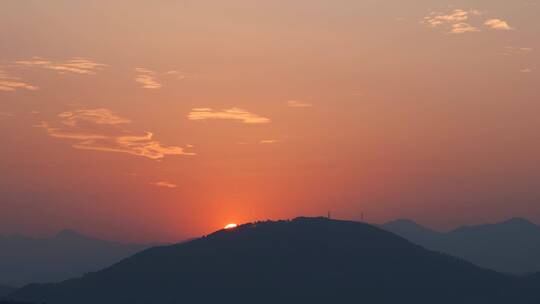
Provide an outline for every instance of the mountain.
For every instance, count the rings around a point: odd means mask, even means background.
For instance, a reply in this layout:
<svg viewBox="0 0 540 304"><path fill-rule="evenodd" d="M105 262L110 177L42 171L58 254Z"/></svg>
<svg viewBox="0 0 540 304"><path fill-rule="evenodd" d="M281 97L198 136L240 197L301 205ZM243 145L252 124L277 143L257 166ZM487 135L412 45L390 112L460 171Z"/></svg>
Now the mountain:
<svg viewBox="0 0 540 304"><path fill-rule="evenodd" d="M234 229L221 230L204 237L180 244L150 248L103 270L56 284L34 284L23 287L11 295L14 300L44 302L51 304L130 303L231 303L241 301L259 302L272 300L284 303L469 303L521 303L512 291L519 279L475 266L468 262L443 254L427 250L398 236L374 226L356 222L331 220L324 218L298 218L290 221L269 221L242 225Z"/></svg>
<svg viewBox="0 0 540 304"><path fill-rule="evenodd" d="M0 299L5 296L6 296L16 290L15 289L15 288L7 286L1 285L0 286Z"/></svg>
<svg viewBox="0 0 540 304"><path fill-rule="evenodd" d="M32 238L18 235L8 236L0 236L0 282L15 286L21 286L25 284L37 282L55 282L82 275L87 272L99 270L149 247L148 245L132 244L124 244L91 238L72 230L63 230L53 237L49 238Z"/></svg>
<svg viewBox="0 0 540 304"><path fill-rule="evenodd" d="M420 225L410 220L404 219L399 219L387 223L383 225L383 228L387 230L395 233L415 243L421 243L433 241L439 237L440 233Z"/></svg>
<svg viewBox="0 0 540 304"><path fill-rule="evenodd" d="M417 244L429 249L442 252L468 260L480 266L502 272L520 274L529 273L540 271L540 227L524 219L516 218L501 223L460 227L450 232L437 232L421 226L411 221L405 220L394 221L384 224L382 228L399 235Z"/></svg>

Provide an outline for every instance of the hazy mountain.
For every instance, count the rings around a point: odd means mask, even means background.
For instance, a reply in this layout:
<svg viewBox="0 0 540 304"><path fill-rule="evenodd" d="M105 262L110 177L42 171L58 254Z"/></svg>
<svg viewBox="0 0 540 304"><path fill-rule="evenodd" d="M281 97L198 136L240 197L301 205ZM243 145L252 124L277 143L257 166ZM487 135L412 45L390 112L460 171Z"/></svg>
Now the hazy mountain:
<svg viewBox="0 0 540 304"><path fill-rule="evenodd" d="M96 239L85 236L71 230L60 231L56 236L49 238L34 238L17 235L11 236L0 236L0 282L15 286L36 282L55 282L78 276L90 271L96 271L111 265L148 247L147 245L131 244L124 244Z"/></svg>
<svg viewBox="0 0 540 304"><path fill-rule="evenodd" d="M232 303L241 300L249 300L255 303L261 300L275 299L282 303L450 303L524 303L513 297L512 291L519 279L477 267L468 262L443 254L427 250L387 231L362 223L315 218L298 218L292 221L264 222L243 225L235 229L218 231L210 235L181 244L150 248L106 269L57 284L34 284L24 287L13 294L13 299L59 304L84 303Z"/></svg>
<svg viewBox="0 0 540 304"><path fill-rule="evenodd" d="M382 228L397 234L411 241L427 248L463 258L480 266L502 272L515 273L529 273L540 271L540 227L524 219L515 218L501 223L461 227L449 232L437 232L421 226L409 220L402 220L394 221L384 224Z"/></svg>
<svg viewBox="0 0 540 304"><path fill-rule="evenodd" d="M416 243L422 243L435 240L440 236L440 233L438 232L422 226L410 220L404 219L399 219L387 223L383 225L384 229L395 233L407 239Z"/></svg>

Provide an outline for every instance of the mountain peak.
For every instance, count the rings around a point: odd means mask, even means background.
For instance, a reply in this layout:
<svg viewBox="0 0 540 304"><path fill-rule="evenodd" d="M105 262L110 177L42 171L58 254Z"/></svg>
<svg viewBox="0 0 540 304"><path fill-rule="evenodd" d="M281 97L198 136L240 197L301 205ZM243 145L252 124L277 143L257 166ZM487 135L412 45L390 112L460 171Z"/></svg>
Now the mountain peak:
<svg viewBox="0 0 540 304"><path fill-rule="evenodd" d="M383 225L392 225L409 226L422 226L417 223L411 220L407 219L395 219L397 220L393 220L386 223Z"/></svg>
<svg viewBox="0 0 540 304"><path fill-rule="evenodd" d="M540 226L537 225L526 219L517 217L505 221L494 223L478 225L468 225L462 226L450 232L453 233L468 233L472 231L476 232L483 231L490 231L494 230L503 231L532 231L536 233L537 230L540 231Z"/></svg>
<svg viewBox="0 0 540 304"><path fill-rule="evenodd" d="M80 233L75 230L69 229L63 229L57 233L55 237L57 238L64 239L88 239L88 237Z"/></svg>
<svg viewBox="0 0 540 304"><path fill-rule="evenodd" d="M527 226L538 226L525 218L515 217L501 223L504 224L512 225Z"/></svg>
<svg viewBox="0 0 540 304"><path fill-rule="evenodd" d="M413 232L418 232L433 233L437 233L437 232L431 229L421 225L411 220L407 219L397 219L388 222L380 226L383 228L391 231L395 230L404 231L402 230Z"/></svg>
<svg viewBox="0 0 540 304"><path fill-rule="evenodd" d="M428 240L432 240L439 236L440 233L425 227L411 220L407 219L398 219L386 223L380 226L382 228L388 231L392 232L405 238L415 243L422 243Z"/></svg>

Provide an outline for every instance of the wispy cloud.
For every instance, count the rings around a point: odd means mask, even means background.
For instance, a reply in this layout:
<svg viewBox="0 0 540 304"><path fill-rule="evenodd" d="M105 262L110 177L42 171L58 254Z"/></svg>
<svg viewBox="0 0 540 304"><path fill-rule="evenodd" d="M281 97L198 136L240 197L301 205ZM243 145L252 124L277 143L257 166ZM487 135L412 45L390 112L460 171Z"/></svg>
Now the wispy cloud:
<svg viewBox="0 0 540 304"><path fill-rule="evenodd" d="M103 108L96 109L81 109L73 111L69 111L63 112L58 115L62 120L61 122L66 125L75 127L79 124L88 122L90 123L102 125L111 125L126 124L131 122L129 119L118 116L112 113L109 109Z"/></svg>
<svg viewBox="0 0 540 304"><path fill-rule="evenodd" d="M520 70L520 72L525 73L531 73L533 70L530 68L524 68Z"/></svg>
<svg viewBox="0 0 540 304"><path fill-rule="evenodd" d="M0 119L9 117L13 117L14 115L13 113L7 112L0 112Z"/></svg>
<svg viewBox="0 0 540 304"><path fill-rule="evenodd" d="M85 130L67 127L59 126L61 127L53 127L49 122L43 121L36 126L46 130L49 136L56 138L67 139L79 140L84 141L101 139L105 140L111 138L111 136L103 134L98 134L91 130Z"/></svg>
<svg viewBox="0 0 540 304"><path fill-rule="evenodd" d="M46 130L49 136L56 138L76 141L71 147L78 149L111 152L124 153L144 157L155 160L159 160L169 155L194 155L194 153L187 152L185 147L171 146L166 146L155 140L152 132L146 132L141 135L120 127L123 125L131 124L130 120L114 114L108 109L101 108L99 109L81 109L73 111L63 112L57 115L58 121L54 123L43 121L37 126Z"/></svg>
<svg viewBox="0 0 540 304"><path fill-rule="evenodd" d="M174 79L179 80L183 80L194 77L192 75L175 70L171 70L166 72L160 73L153 70L146 68L140 67L135 69L136 74L135 81L140 84L142 88L147 89L159 89L164 86L160 80L163 78Z"/></svg>
<svg viewBox="0 0 540 304"><path fill-rule="evenodd" d="M523 47L507 46L509 47L505 47L503 52L501 53L504 55L526 55L532 52L533 50L532 48L528 47Z"/></svg>
<svg viewBox="0 0 540 304"><path fill-rule="evenodd" d="M67 73L71 73L85 75L93 75L108 66L105 64L99 63L87 58L83 58L77 57L64 61L59 61L55 62L39 57L34 57L29 60L15 61L15 64L22 67L35 68L41 68L56 71L63 74Z"/></svg>
<svg viewBox="0 0 540 304"><path fill-rule="evenodd" d="M178 186L179 185L166 181L160 181L156 182L153 182L149 184L160 187L171 188L177 188Z"/></svg>
<svg viewBox="0 0 540 304"><path fill-rule="evenodd" d="M213 119L228 120L232 120L247 124L266 124L271 122L270 118L263 117L258 115L239 108L234 108L226 109L219 111L215 111L210 108L193 108L191 112L187 115L189 120L208 120Z"/></svg>
<svg viewBox="0 0 540 304"><path fill-rule="evenodd" d="M176 79L181 80L189 79L197 77L195 75L188 73L176 70L171 70L164 73L163 74L163 75L172 76L176 77Z"/></svg>
<svg viewBox="0 0 540 304"><path fill-rule="evenodd" d="M479 30L478 28L474 27L467 23L455 23L457 24L453 24L451 29L450 32L450 33L455 34L461 34L471 32L478 32Z"/></svg>
<svg viewBox="0 0 540 304"><path fill-rule="evenodd" d="M513 29L506 21L499 19L490 19L486 21L483 24L489 28L497 30L513 30Z"/></svg>
<svg viewBox="0 0 540 304"><path fill-rule="evenodd" d="M482 23L479 16L483 15L482 11L476 10L455 9L448 13L432 12L427 16L423 18L422 23L430 27L435 28L441 27L451 34L461 34L475 32L479 32L482 25ZM486 20L483 24L486 27L497 30L512 30L513 28L509 26L507 22L500 19L494 18Z"/></svg>
<svg viewBox="0 0 540 304"><path fill-rule="evenodd" d="M446 14L434 12L431 12L428 16L424 17L423 23L424 23L430 26L435 27L446 24L451 23L456 23L463 22L469 19L469 12L461 9L456 9L451 12Z"/></svg>
<svg viewBox="0 0 540 304"><path fill-rule="evenodd" d="M288 106L294 108L308 108L314 106L310 103L296 100L289 100L287 103Z"/></svg>
<svg viewBox="0 0 540 304"><path fill-rule="evenodd" d="M273 144L278 142L278 140L274 139L264 139L266 140L262 140L258 143L263 144Z"/></svg>
<svg viewBox="0 0 540 304"><path fill-rule="evenodd" d="M142 88L147 89L160 89L163 85L157 81L156 71L155 73L154 71L144 68L136 68L135 71L137 72L137 76L135 77L135 81L140 84Z"/></svg>
<svg viewBox="0 0 540 304"><path fill-rule="evenodd" d="M437 27L442 27L446 29L449 33L455 34L459 34L478 31L477 28L468 23L470 16L477 16L483 14L477 10L470 10L456 9L448 13L432 12L420 22L430 27L436 28Z"/></svg>
<svg viewBox="0 0 540 304"><path fill-rule="evenodd" d="M0 70L0 91L11 92L21 89L30 90L36 90L39 88L38 87L30 84L23 81L18 77L13 76L9 75L6 71Z"/></svg>

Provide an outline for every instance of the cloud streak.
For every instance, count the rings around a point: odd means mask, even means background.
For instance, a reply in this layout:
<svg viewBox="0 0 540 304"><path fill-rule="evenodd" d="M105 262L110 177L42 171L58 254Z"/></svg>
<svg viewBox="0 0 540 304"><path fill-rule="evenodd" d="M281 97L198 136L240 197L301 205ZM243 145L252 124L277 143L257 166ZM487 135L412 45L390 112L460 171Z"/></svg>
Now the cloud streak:
<svg viewBox="0 0 540 304"><path fill-rule="evenodd" d="M120 126L131 124L130 120L114 114L108 109L101 108L97 109L82 109L73 111L63 112L57 115L58 120L54 125L48 122L42 122L37 126L46 130L50 137L76 141L72 146L76 149L123 153L143 157L154 160L158 160L162 159L166 156L181 155L196 155L193 153L187 152L185 147L171 146L166 146L155 140L153 132L146 132L141 135L122 128Z"/></svg>
<svg viewBox="0 0 540 304"><path fill-rule="evenodd" d="M490 19L486 21L485 20L484 25L487 27L496 30L501 30L505 31L512 30L514 29L505 21L500 19Z"/></svg>
<svg viewBox="0 0 540 304"><path fill-rule="evenodd" d="M103 108L96 109L87 109L71 111L63 112L58 115L58 117L62 118L62 123L66 125L75 127L79 124L84 123L91 123L101 125L110 125L127 124L132 122L129 119L118 116L112 113L109 109Z"/></svg>
<svg viewBox="0 0 540 304"><path fill-rule="evenodd" d="M427 16L423 19L421 23L425 24L433 28L439 27L443 27L447 29L449 33L456 34L461 34L471 32L476 32L480 30L468 23L468 21L471 15L477 16L482 14L476 10L471 10L467 11L462 9L456 9L451 12L446 14L442 13L432 12Z"/></svg>
<svg viewBox="0 0 540 304"><path fill-rule="evenodd" d="M175 70L168 71L163 73L159 73L147 68L139 67L135 69L136 75L134 80L144 89L162 89L163 85L161 81L162 78L181 80L184 80L192 77L191 75Z"/></svg>
<svg viewBox="0 0 540 304"><path fill-rule="evenodd" d="M278 142L278 140L274 139L264 139L266 140L262 140L258 143L263 144L273 144Z"/></svg>
<svg viewBox="0 0 540 304"><path fill-rule="evenodd" d="M506 21L496 18L489 19L482 23L478 19L483 13L477 10L471 10L455 9L448 13L432 12L420 22L432 28L436 28L440 27L446 29L449 34L460 34L476 32L481 32L480 28L482 25L490 29L497 30L514 30Z"/></svg>
<svg viewBox="0 0 540 304"><path fill-rule="evenodd" d="M504 55L526 55L532 52L533 50L532 48L528 47L522 47L508 46L507 48L506 46L504 52L501 53Z"/></svg>
<svg viewBox="0 0 540 304"><path fill-rule="evenodd" d="M296 100L289 100L287 103L288 107L295 108L308 108L314 106L310 103Z"/></svg>
<svg viewBox="0 0 540 304"><path fill-rule="evenodd" d="M231 120L239 122L246 124L266 124L271 122L270 118L263 117L258 115L239 108L234 108L226 109L219 111L215 111L210 108L193 108L191 112L188 115L188 119L197 121L210 120Z"/></svg>
<svg viewBox="0 0 540 304"><path fill-rule="evenodd" d="M157 77L156 72L153 71L145 68L136 68L135 70L137 74L136 78L135 76L135 81L140 84L142 88L147 89L160 89L163 85L157 81Z"/></svg>
<svg viewBox="0 0 540 304"><path fill-rule="evenodd" d="M22 90L20 89L35 91L33 90L38 90L38 87L30 84L23 81L18 77L13 76L9 75L6 71L0 70L0 91L8 92L12 92L18 90Z"/></svg>
<svg viewBox="0 0 540 304"><path fill-rule="evenodd" d="M432 12L427 16L425 17L423 22L428 25L432 27L436 27L444 24L451 23L458 23L463 22L469 19L469 12L461 9L457 9L452 12L447 14L443 14L434 12Z"/></svg>
<svg viewBox="0 0 540 304"><path fill-rule="evenodd" d="M4 118L13 117L14 117L14 114L9 112L0 112L0 119Z"/></svg>
<svg viewBox="0 0 540 304"><path fill-rule="evenodd" d="M40 57L34 57L29 60L15 61L15 64L21 67L34 68L41 68L56 71L62 74L70 73L74 74L87 75L93 75L102 70L108 65L99 63L87 58L76 57L65 61L54 62Z"/></svg>
<svg viewBox="0 0 540 304"><path fill-rule="evenodd" d="M467 23L455 23L457 24L453 24L451 29L450 32L450 33L455 34L460 34L472 32L478 32L479 30L478 28L474 27Z"/></svg>
<svg viewBox="0 0 540 304"><path fill-rule="evenodd" d="M179 185L166 181L159 181L157 182L153 182L149 184L159 187L170 188L177 188L178 186Z"/></svg>

